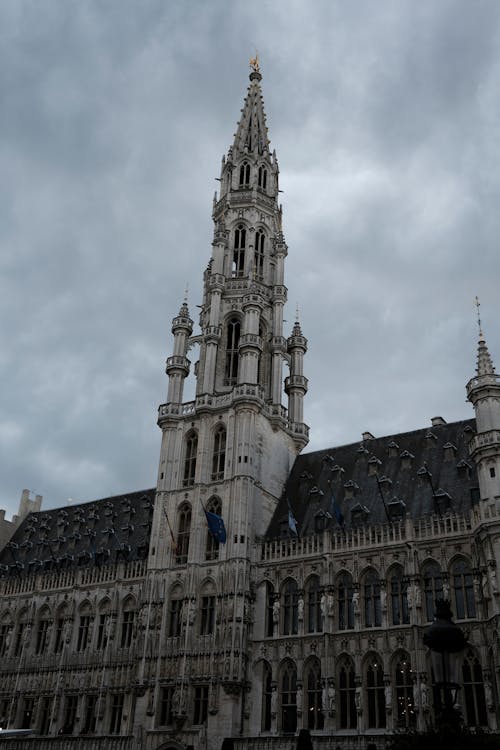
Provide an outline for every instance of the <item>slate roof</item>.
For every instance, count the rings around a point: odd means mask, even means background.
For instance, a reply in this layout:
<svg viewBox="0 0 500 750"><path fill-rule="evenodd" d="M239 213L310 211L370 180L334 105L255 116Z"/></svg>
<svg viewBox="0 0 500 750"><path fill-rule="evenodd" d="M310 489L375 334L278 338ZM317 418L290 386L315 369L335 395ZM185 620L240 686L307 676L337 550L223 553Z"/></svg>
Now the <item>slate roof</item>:
<svg viewBox="0 0 500 750"><path fill-rule="evenodd" d="M266 538L271 539L290 535L288 512L290 506L298 525L299 534L303 536L328 528L339 527L342 514L346 528L368 524L386 523L390 520L407 517L415 518L437 513L444 515L447 511L466 512L479 498L478 479L475 465L469 455L468 442L474 436L476 427L474 418L449 424L445 423L410 432L380 438L366 439L359 443L303 454L297 457L283 494L267 531ZM332 506L332 492L336 505Z"/></svg>
<svg viewBox="0 0 500 750"><path fill-rule="evenodd" d="M96 500L92 502L35 513L30 513L16 531L12 539L0 553L0 576L23 576L43 571L52 571L110 564L122 560L126 562L145 558L148 554L155 492L154 488Z"/></svg>

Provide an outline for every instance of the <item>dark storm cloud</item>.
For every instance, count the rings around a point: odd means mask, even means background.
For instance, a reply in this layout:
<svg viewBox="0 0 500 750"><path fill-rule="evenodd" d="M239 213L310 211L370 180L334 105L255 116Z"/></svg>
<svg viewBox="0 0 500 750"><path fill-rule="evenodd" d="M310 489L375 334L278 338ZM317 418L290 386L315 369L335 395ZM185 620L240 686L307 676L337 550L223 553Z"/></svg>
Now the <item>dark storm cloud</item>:
<svg viewBox="0 0 500 750"><path fill-rule="evenodd" d="M264 96L272 143L279 155L287 243L288 328L292 325L296 301L309 345L305 371L311 382L305 410L313 448L356 440L366 428L379 435L422 426L437 412L450 420L472 415L464 400L464 384L473 373L476 333L472 300L476 292L482 299L486 334L494 359L500 361L498 318L500 160L499 35L500 8L496 2L286 2L53 2L37 3L14 0L0 5L0 200L0 286L2 407L0 417L1 506L14 513L22 486L44 494L48 505L154 485L159 444L154 412L167 393L163 363L170 350L170 320L177 312L188 280L191 314L196 318L203 272L210 254L212 200L221 157L231 143L247 83L246 63L257 47L262 59Z"/></svg>

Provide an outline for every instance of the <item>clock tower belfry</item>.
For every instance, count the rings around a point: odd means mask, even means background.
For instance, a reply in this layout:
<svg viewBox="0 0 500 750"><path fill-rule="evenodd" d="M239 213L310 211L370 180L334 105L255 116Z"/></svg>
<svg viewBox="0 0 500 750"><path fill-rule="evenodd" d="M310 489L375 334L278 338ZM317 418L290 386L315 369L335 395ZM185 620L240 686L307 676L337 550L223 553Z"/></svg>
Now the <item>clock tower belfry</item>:
<svg viewBox="0 0 500 750"><path fill-rule="evenodd" d="M179 615L166 616L167 637L184 638L174 671L185 699L192 693L190 658L200 664L199 648L210 648L213 673L197 677L208 684L207 703L218 717L210 733L229 737L240 726L246 670L247 613L251 610L251 570L260 538L264 535L298 452L308 443L308 428L303 422L303 399L308 387L302 363L308 345L297 321L288 339L283 332L283 312L288 293L283 280L287 248L282 229L282 209L278 202L279 169L275 152L270 151L261 87L261 75L257 60L252 61L248 88L234 142L222 160L219 195L215 195L213 205L214 230L211 256L205 272L199 334L193 335L193 326L186 300L172 323L173 353L167 360L168 389L167 402L159 407L158 423L163 433L148 567L151 575L161 579L167 609L172 595L178 598ZM190 369L189 350L199 346L199 359L195 366L196 387L194 401L183 402L183 386ZM226 535L225 541L215 538L208 527L206 511L223 519ZM289 367L288 377L283 380L283 364ZM210 644L199 636L211 635Z"/></svg>

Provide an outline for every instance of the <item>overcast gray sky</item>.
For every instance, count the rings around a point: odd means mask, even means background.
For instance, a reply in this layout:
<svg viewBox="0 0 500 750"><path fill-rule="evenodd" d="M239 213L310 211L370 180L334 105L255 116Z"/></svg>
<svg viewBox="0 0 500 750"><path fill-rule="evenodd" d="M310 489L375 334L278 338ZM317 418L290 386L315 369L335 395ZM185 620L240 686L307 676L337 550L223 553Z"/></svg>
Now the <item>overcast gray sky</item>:
<svg viewBox="0 0 500 750"><path fill-rule="evenodd" d="M265 1L58 0L0 0L0 506L14 513L23 486L44 495L46 507L154 486L160 443L155 411L166 396L165 359L171 348L170 324L179 307L187 279L192 316L196 319L203 272L211 253L211 205L222 156L230 145L248 82L248 58L259 50L269 133L280 162L285 235L289 248L286 271L288 334L298 302L304 332L310 341L304 371L311 381L304 412L311 429L310 450L356 441L366 429L378 436L423 427L438 413L450 421L474 415L465 399L465 383L474 374L477 334L473 297L479 294L486 338L494 359L500 367L499 287L500 269L500 4L497 0Z"/></svg>

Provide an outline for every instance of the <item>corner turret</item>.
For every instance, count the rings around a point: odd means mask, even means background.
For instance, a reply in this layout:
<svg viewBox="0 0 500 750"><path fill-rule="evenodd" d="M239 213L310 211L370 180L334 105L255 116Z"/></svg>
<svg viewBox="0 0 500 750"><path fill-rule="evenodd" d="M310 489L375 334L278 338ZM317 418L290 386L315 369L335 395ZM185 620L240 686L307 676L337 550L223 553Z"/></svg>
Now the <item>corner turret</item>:
<svg viewBox="0 0 500 750"><path fill-rule="evenodd" d="M476 416L477 433L469 445L470 454L477 464L481 499L493 502L500 506L500 376L495 373L495 368L481 329L478 345L476 376L469 381L466 387L468 400L473 404Z"/></svg>

